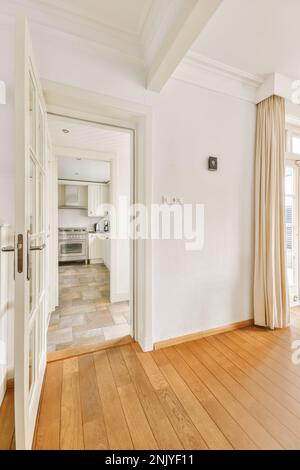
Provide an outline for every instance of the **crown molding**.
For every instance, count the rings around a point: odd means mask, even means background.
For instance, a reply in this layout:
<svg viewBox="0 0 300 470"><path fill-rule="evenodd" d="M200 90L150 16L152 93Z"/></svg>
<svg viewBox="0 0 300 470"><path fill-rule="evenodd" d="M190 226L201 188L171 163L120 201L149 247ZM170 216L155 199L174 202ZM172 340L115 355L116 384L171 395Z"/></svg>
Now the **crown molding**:
<svg viewBox="0 0 300 470"><path fill-rule="evenodd" d="M263 77L250 74L246 72L227 65L197 53L190 51L185 57L173 75L174 79L186 82L197 86L228 95L253 103L255 103L258 90L264 82Z"/></svg>
<svg viewBox="0 0 300 470"><path fill-rule="evenodd" d="M254 75L249 73L225 64L190 50L185 59L190 63L199 65L201 67L219 74L221 74L226 77L240 81L248 85L256 87L260 86L264 80L262 76Z"/></svg>
<svg viewBox="0 0 300 470"><path fill-rule="evenodd" d="M91 41L107 48L115 50L136 60L142 62L143 58L142 53L142 48L139 36L116 29L63 9L59 7L49 5L45 3L35 0L1 0L1 14L8 16L14 17L20 9L25 14L29 21L33 24L75 36L85 40Z"/></svg>

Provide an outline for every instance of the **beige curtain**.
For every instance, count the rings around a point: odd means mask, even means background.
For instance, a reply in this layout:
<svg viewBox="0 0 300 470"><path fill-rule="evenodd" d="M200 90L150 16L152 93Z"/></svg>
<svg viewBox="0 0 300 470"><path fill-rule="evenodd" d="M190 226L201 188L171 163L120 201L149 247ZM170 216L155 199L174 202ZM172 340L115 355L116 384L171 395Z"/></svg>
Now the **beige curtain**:
<svg viewBox="0 0 300 470"><path fill-rule="evenodd" d="M285 214L284 191L285 157L285 100L277 96L273 96L258 104L257 109L256 151L255 172L255 257L254 280L254 316L256 325L268 327L272 329L285 327L289 325L289 309L288 286L285 256Z"/></svg>

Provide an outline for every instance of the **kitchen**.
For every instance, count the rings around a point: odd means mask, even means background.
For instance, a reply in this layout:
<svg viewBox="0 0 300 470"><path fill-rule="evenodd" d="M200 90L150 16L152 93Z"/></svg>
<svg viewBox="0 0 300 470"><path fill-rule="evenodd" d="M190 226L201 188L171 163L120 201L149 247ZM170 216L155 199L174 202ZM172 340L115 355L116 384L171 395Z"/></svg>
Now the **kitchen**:
<svg viewBox="0 0 300 470"><path fill-rule="evenodd" d="M118 240L111 237L111 208L116 206L117 198L127 196L130 201L130 139L127 134L111 130L89 127L81 122L62 122L58 119L49 121L57 155L57 205L59 304L50 319L48 333L48 353L71 352L76 348L109 343L130 336L131 328L130 289L130 251L129 240ZM87 145L87 132L89 136Z"/></svg>

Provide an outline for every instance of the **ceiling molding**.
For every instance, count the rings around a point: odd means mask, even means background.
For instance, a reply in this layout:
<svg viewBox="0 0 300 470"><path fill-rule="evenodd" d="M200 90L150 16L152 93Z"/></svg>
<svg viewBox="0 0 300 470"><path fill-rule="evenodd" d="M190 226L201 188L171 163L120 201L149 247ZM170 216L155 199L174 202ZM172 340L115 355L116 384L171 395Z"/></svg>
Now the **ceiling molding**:
<svg viewBox="0 0 300 470"><path fill-rule="evenodd" d="M1 13L12 18L16 15L17 11L21 9L28 18L29 22L42 28L48 28L63 33L78 37L83 40L91 41L101 46L114 50L135 60L141 64L146 65L154 55L169 25L174 19L176 11L175 2L182 2L187 0L153 0L145 19L139 25L140 33L136 34L125 32L98 22L56 6L50 5L46 2L35 0L2 0L1 5Z"/></svg>
<svg viewBox="0 0 300 470"><path fill-rule="evenodd" d="M188 52L188 53L176 70L172 77L177 80L183 81L197 86L228 95L247 101L254 103L256 102L257 93L264 81L263 77L251 74L224 64L194 52Z"/></svg>
<svg viewBox="0 0 300 470"><path fill-rule="evenodd" d="M129 33L110 27L77 14L67 11L62 8L51 6L37 0L2 0L1 9L1 13L8 15L15 16L18 10L22 10L25 14L30 22L34 24L78 37L82 39L94 42L110 49L116 50L141 62L143 61L142 48L138 35Z"/></svg>
<svg viewBox="0 0 300 470"><path fill-rule="evenodd" d="M240 81L250 86L259 87L264 81L263 77L255 75L249 73L225 64L215 60L192 51L189 51L186 56L184 60L192 64L199 66L204 69L211 71L215 73L235 80Z"/></svg>

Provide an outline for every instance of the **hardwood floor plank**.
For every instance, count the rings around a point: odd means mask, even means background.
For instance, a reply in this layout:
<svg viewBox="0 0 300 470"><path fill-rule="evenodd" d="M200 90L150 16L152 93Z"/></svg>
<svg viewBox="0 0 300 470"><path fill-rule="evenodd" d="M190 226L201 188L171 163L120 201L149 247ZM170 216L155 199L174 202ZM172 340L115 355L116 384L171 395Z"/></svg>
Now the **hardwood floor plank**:
<svg viewBox="0 0 300 470"><path fill-rule="evenodd" d="M272 332L252 327L145 354L136 343L48 364L41 400L35 438L35 449L92 449L137 450L218 449L300 449L300 372L290 361L290 343L300 332L300 311L291 328ZM10 437L8 447L13 446L13 433L9 430ZM0 444L3 437L0 431Z"/></svg>
<svg viewBox="0 0 300 470"><path fill-rule="evenodd" d="M281 365L285 369L286 373L286 378L296 385L300 390L300 368L292 362L292 347L288 350L284 349L279 345L268 339L264 337L260 331L254 335L249 331L245 331L245 335L241 336L254 345L258 348L265 352L272 365Z"/></svg>
<svg viewBox="0 0 300 470"><path fill-rule="evenodd" d="M205 381L201 381L200 379L193 371L178 352L173 348L169 348L167 355L170 361L180 375L203 406L227 439L231 444L233 448L243 450L253 450L258 448L241 427L232 417L205 385Z"/></svg>
<svg viewBox="0 0 300 470"><path fill-rule="evenodd" d="M137 450L157 450L158 446L145 414L144 411L133 384L126 385L121 385L118 389L119 394L130 432L134 447Z"/></svg>
<svg viewBox="0 0 300 470"><path fill-rule="evenodd" d="M145 450L158 449L158 446L154 437L146 416L135 389L131 381L131 378L121 352L118 348L113 351L107 351L108 357L121 402L122 406L130 433L134 448L137 450Z"/></svg>
<svg viewBox="0 0 300 470"><path fill-rule="evenodd" d="M275 439L283 445L285 449L294 450L300 449L300 441L295 435L293 431L288 426L287 420L289 415L286 409L284 408L256 384L251 382L246 375L241 372L235 365L207 341L204 340L202 348L226 373L227 381L231 383L227 374L239 385L233 387L238 391L240 389L239 397L242 404L246 399L246 404L254 407L255 411L253 415L261 422ZM258 403L255 405L254 399ZM300 430L299 423L298 424L298 430Z"/></svg>
<svg viewBox="0 0 300 470"><path fill-rule="evenodd" d="M90 450L105 450L109 449L106 429L105 425L103 409L98 390L94 361L92 356L83 356L78 359L79 365L79 377L82 415L85 449Z"/></svg>
<svg viewBox="0 0 300 470"><path fill-rule="evenodd" d="M278 333L277 331L273 331L269 330L265 331L264 329L258 329L258 327L255 331L255 336L256 334L257 339L261 340L262 337L263 339L263 343L265 339L266 341L267 340L269 344L272 344L276 347L273 349L277 350L277 346L280 347L280 350L283 349L291 353L292 348L291 350L292 342L296 340L290 335L282 334L282 332Z"/></svg>
<svg viewBox="0 0 300 470"><path fill-rule="evenodd" d="M269 363L264 352L258 348L256 349L250 344L245 339L238 336L233 333L230 337L241 349L243 353L247 352L247 360L251 362L251 364L255 366L257 370L263 374L284 391L293 397L296 401L300 403L300 398L299 389L292 383L286 379L282 373L284 374L283 368L279 369L279 371L274 369Z"/></svg>
<svg viewBox="0 0 300 470"><path fill-rule="evenodd" d="M115 348L107 351L108 358L112 369L115 381L117 387L125 386L131 384L131 379L126 365L120 349L119 348Z"/></svg>
<svg viewBox="0 0 300 470"><path fill-rule="evenodd" d="M231 445L224 435L202 405L198 400L170 362L161 367L161 370L172 388L178 399L179 403L181 403L184 408L205 442L209 449L216 450L224 449L227 450L232 449ZM169 349L165 349L164 353L168 359ZM155 352L151 354L155 358Z"/></svg>
<svg viewBox="0 0 300 470"><path fill-rule="evenodd" d="M267 450L277 448L279 450L280 446L251 415L233 396L221 382L202 363L192 349L194 345L185 345L176 349L181 352L197 375L204 380L211 390L221 403L223 403L234 418L256 444L259 448Z"/></svg>
<svg viewBox="0 0 300 470"><path fill-rule="evenodd" d="M137 356L141 363L148 377L160 400L162 406L174 428L185 449L189 449L189 450L207 447L206 443L198 431L184 408L155 362L151 355L140 352L136 352Z"/></svg>
<svg viewBox="0 0 300 470"><path fill-rule="evenodd" d="M14 434L14 390L10 388L11 389L7 389L6 393L0 408L0 450L10 450Z"/></svg>
<svg viewBox="0 0 300 470"><path fill-rule="evenodd" d="M94 359L96 371L98 387L103 406L104 416L110 449L115 450L129 450L133 449L132 441L129 432L127 424L123 411L119 395L116 386L106 352L102 351L94 354Z"/></svg>
<svg viewBox="0 0 300 470"><path fill-rule="evenodd" d="M35 439L35 450L59 450L60 448L61 407L62 389L63 367L63 362L56 362L58 363L49 364L47 367L44 386L41 401L40 413L39 414L36 434Z"/></svg>
<svg viewBox="0 0 300 470"><path fill-rule="evenodd" d="M272 412L275 408L278 418L280 415L283 421L296 436L300 439L300 420L297 416L297 411L300 412L299 404L270 381L249 364L230 349L230 343L223 337L215 337L208 340L209 344L215 347L220 353L228 358L237 368L228 367L228 369L238 380L242 380L250 388L252 393L257 395L263 402L266 407ZM262 389L267 394L265 395L262 394ZM296 406L296 414L295 411L295 404Z"/></svg>
<svg viewBox="0 0 300 470"><path fill-rule="evenodd" d="M265 444L270 446L274 449L283 448L279 443L282 442L280 439L284 440L284 444L287 445L285 439L285 431L288 430L263 407L234 379L218 364L216 360L211 357L206 351L207 349L205 341L199 341L190 346L192 350L199 359L218 379L228 390L234 397L255 420L257 429L261 436L264 440Z"/></svg>
<svg viewBox="0 0 300 470"><path fill-rule="evenodd" d="M81 408L79 377L79 371L78 358L68 360L64 361L63 366L62 402L61 405L61 424L60 447L63 450L83 450L84 448L83 426ZM72 432L69 432L71 428Z"/></svg>
<svg viewBox="0 0 300 470"><path fill-rule="evenodd" d="M175 431L162 407L158 398L148 378L138 360L131 346L125 346L120 349L122 353L133 383L136 389L139 398L159 448L162 449L181 449L182 445Z"/></svg>

